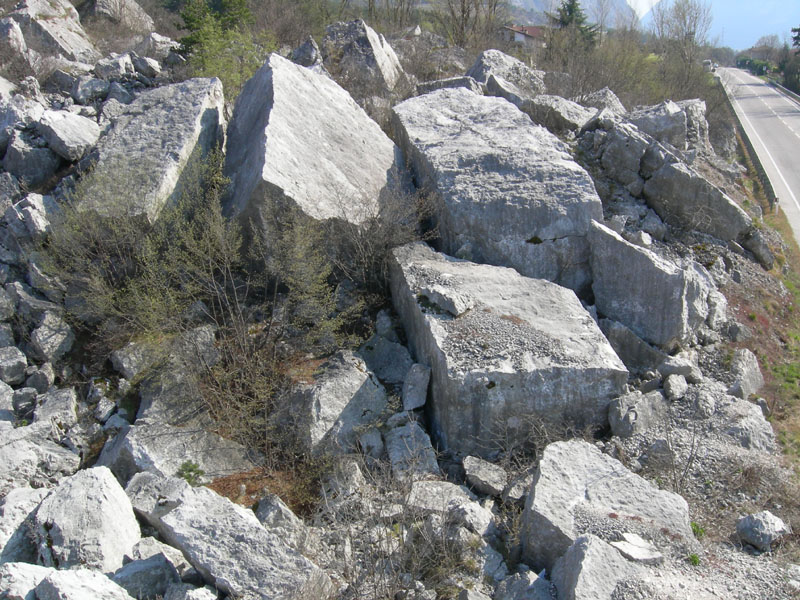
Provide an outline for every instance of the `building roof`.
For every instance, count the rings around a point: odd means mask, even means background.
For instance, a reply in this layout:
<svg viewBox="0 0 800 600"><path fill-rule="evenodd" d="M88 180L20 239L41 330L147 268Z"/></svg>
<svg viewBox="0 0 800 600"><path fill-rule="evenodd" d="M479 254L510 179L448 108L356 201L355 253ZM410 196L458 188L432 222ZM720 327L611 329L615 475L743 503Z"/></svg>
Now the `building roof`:
<svg viewBox="0 0 800 600"><path fill-rule="evenodd" d="M505 29L510 30L516 33L519 33L531 38L538 39L543 38L545 34L547 28L543 26L522 26L512 25L510 26L506 26Z"/></svg>

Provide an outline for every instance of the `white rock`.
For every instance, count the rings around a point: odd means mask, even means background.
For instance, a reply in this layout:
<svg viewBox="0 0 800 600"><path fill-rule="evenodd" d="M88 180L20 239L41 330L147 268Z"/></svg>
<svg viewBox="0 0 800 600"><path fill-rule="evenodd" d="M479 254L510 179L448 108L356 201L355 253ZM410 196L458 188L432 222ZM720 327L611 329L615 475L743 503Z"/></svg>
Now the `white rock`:
<svg viewBox="0 0 800 600"><path fill-rule="evenodd" d="M401 164L399 150L344 90L331 80L293 63L273 53L264 65L245 85L237 100L228 134L225 174L232 179L232 191L226 207L231 214L258 218L260 214L271 209L272 201L289 201L313 219L339 218L356 225L377 212L379 196L394 189L394 181Z"/></svg>
<svg viewBox="0 0 800 600"><path fill-rule="evenodd" d="M592 107L598 109L608 109L613 113L619 115L625 115L627 111L619 99L607 86L600 90L580 97L577 101L581 104L587 107Z"/></svg>
<svg viewBox="0 0 800 600"><path fill-rule="evenodd" d="M38 506L49 491L44 488L35 489L28 487L21 487L10 490L0 502L0 562L8 561L12 555L21 552L25 552L25 548L20 546L26 541L20 538L27 538L27 528L23 526L23 522Z"/></svg>
<svg viewBox="0 0 800 600"><path fill-rule="evenodd" d="M94 600L134 600L125 590L101 573L84 569L55 571L38 584L35 591L37 600L86 600L90 598Z"/></svg>
<svg viewBox="0 0 800 600"><path fill-rule="evenodd" d="M132 76L135 72L135 70L129 54L111 54L111 55L97 62L95 66L95 73L98 78L109 81L118 81L128 76Z"/></svg>
<svg viewBox="0 0 800 600"><path fill-rule="evenodd" d="M591 423L605 423L608 401L622 392L628 373L592 319L572 291L546 281L527 278L512 269L481 265L449 258L418 242L395 249L391 270L393 303L404 324L414 355L431 366L431 433L441 448L484 457L497 447L498 440L521 440L529 433L530 421L538 419ZM471 309L453 316L425 291L434 288L442 299L469 297Z"/></svg>
<svg viewBox="0 0 800 600"><path fill-rule="evenodd" d="M385 444L394 477L398 479L415 478L439 474L439 469L435 454L429 437L416 421L409 421L401 425L390 429L385 435Z"/></svg>
<svg viewBox="0 0 800 600"><path fill-rule="evenodd" d="M550 131L554 133L574 132L579 130L596 114L595 110L586 108L576 103L558 96L542 94L523 102L518 108L529 115L534 122L545 127Z"/></svg>
<svg viewBox="0 0 800 600"><path fill-rule="evenodd" d="M107 572L114 571L122 566L124 556L141 537L140 531L129 500L109 469L102 467L96 467L79 472L64 480L42 502L33 516L33 529L41 561L47 566L56 566L63 569L83 566Z"/></svg>
<svg viewBox="0 0 800 600"><path fill-rule="evenodd" d="M37 406L34 412L34 422L51 423L63 430L67 430L77 423L77 394L73 388L68 388L64 389L55 389L37 397Z"/></svg>
<svg viewBox="0 0 800 600"><path fill-rule="evenodd" d="M56 363L73 347L75 336L72 329L60 314L47 311L39 325L31 334L31 342L37 358L50 363Z"/></svg>
<svg viewBox="0 0 800 600"><path fill-rule="evenodd" d="M99 159L81 187L80 207L96 210L102 214L123 215L145 215L151 222L155 220L165 204L174 201L180 192L181 178L193 153L204 155L220 141L225 127L222 84L217 78L207 79L192 79L143 92L128 106L124 114L117 118L110 132L103 137L97 147Z"/></svg>
<svg viewBox="0 0 800 600"><path fill-rule="evenodd" d="M25 378L25 371L27 367L27 360L24 354L19 349L13 346L0 348L0 379L6 383L11 385L22 383Z"/></svg>
<svg viewBox="0 0 800 600"><path fill-rule="evenodd" d="M679 495L658 489L647 481L631 472L618 461L600 452L595 446L583 441L554 442L545 449L526 502L522 527L523 558L529 564L550 569L561 555L565 553L582 532L577 529L575 515L577 511L589 511L598 518L607 518L612 512L621 519L634 518L642 525L658 530L664 528L674 535L680 535L686 540L692 539L687 502Z"/></svg>
<svg viewBox="0 0 800 600"><path fill-rule="evenodd" d="M681 400L685 395L688 389L688 384L686 380L682 375L676 374L672 374L665 378L663 386L666 397L671 401Z"/></svg>
<svg viewBox="0 0 800 600"><path fill-rule="evenodd" d="M562 558L557 561L552 571L552 579L561 598L572 600L602 600L611 598L619 581L637 576L637 571L633 565L620 556L617 551L599 538L591 534L587 534L576 539Z"/></svg>
<svg viewBox="0 0 800 600"><path fill-rule="evenodd" d="M407 100L394 107L394 128L422 188L435 193L443 201L437 221L445 253L478 262L513 267L526 276L547 279L578 291L590 282L587 233L592 219L601 219L602 207L590 177L570 156L567 146L546 130L533 124L528 116L501 99L477 95L465 89L444 89Z"/></svg>
<svg viewBox="0 0 800 600"><path fill-rule="evenodd" d="M37 130L44 138L52 150L67 160L74 162L81 158L96 144L100 134L100 129L95 121L67 111L58 111L46 110L36 126Z"/></svg>
<svg viewBox="0 0 800 600"><path fill-rule="evenodd" d="M403 403L403 409L407 411L423 407L427 401L427 395L431 371L429 367L415 362L409 370L403 383L402 395Z"/></svg>
<svg viewBox="0 0 800 600"><path fill-rule="evenodd" d="M625 438L656 428L661 429L669 422L669 405L660 391L656 390L645 394L636 391L620 397L609 404L609 421L613 435Z"/></svg>
<svg viewBox="0 0 800 600"><path fill-rule="evenodd" d="M768 511L763 511L758 513L748 515L739 519L736 526L737 533L742 540L754 546L760 550L767 552L771 550L772 544L785 535L791 533L791 528L784 523L780 518Z"/></svg>
<svg viewBox="0 0 800 600"><path fill-rule="evenodd" d="M650 565L655 565L663 563L664 557L653 544L645 540L640 536L636 534L626 532L622 534L623 540L611 542L610 545L617 549L623 556L629 560L639 563Z"/></svg>
<svg viewBox="0 0 800 600"><path fill-rule="evenodd" d="M404 507L415 514L422 516L435 513L443 514L448 512L451 504L458 505L472 502L469 491L464 487L445 481L420 481L413 482Z"/></svg>
<svg viewBox="0 0 800 600"><path fill-rule="evenodd" d="M543 79L544 73L530 68L520 61L495 49L489 49L480 54L473 65L466 74L481 83L487 85L491 94L501 96L513 103L519 105L525 99L534 97L545 92L545 85Z"/></svg>
<svg viewBox="0 0 800 600"><path fill-rule="evenodd" d="M757 357L748 349L737 349L734 355L731 367L731 372L734 376L735 380L728 393L743 399L747 399L752 395L758 392L764 386L764 379L759 366Z"/></svg>
<svg viewBox="0 0 800 600"><path fill-rule="evenodd" d="M180 582L180 576L172 563L163 554L159 553L145 559L135 560L129 562L116 571L110 579L124 589L132 596L136 598L154 598L158 596L163 597L169 585Z"/></svg>
<svg viewBox="0 0 800 600"><path fill-rule="evenodd" d="M40 582L52 573L55 569L21 562L8 562L0 565L0 596L5 600L36 600L34 589Z"/></svg>
<svg viewBox="0 0 800 600"><path fill-rule="evenodd" d="M111 21L119 24L135 32L147 34L153 31L154 27L153 20L135 0L96 0L93 4L91 11L91 15L105 17Z"/></svg>
<svg viewBox="0 0 800 600"><path fill-rule="evenodd" d="M494 496L500 496L507 483L508 477L506 471L501 467L477 457L468 456L464 458L463 465L467 482L479 493Z"/></svg>
<svg viewBox="0 0 800 600"><path fill-rule="evenodd" d="M78 12L68 0L24 0L8 16L18 22L25 38L28 47L46 56L56 56L61 55L70 60L93 63L100 55L89 40L80 23Z"/></svg>

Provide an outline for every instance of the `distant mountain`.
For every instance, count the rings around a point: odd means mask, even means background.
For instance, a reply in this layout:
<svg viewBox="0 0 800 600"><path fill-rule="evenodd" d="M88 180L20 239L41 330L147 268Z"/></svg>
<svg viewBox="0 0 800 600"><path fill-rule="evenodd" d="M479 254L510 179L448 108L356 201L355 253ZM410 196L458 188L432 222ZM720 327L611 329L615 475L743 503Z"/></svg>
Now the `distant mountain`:
<svg viewBox="0 0 800 600"><path fill-rule="evenodd" d="M530 24L544 24L548 22L546 12L555 12L561 0L510 0L513 15L517 20L522 19L528 20ZM635 13L625 0L609 0L609 14L606 21L606 27L613 27L621 18L623 22L628 22L635 17ZM597 0L581 0L581 4L590 22L596 22L598 18L596 12Z"/></svg>

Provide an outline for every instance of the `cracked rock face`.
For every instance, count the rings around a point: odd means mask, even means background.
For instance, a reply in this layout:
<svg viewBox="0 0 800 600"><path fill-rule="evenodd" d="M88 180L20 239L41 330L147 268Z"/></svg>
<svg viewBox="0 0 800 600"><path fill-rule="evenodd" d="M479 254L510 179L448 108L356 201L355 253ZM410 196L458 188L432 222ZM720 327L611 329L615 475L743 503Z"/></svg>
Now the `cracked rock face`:
<svg viewBox="0 0 800 600"><path fill-rule="evenodd" d="M605 422L608 400L621 393L627 378L627 370L573 292L549 282L524 277L512 269L475 264L438 254L420 242L395 249L392 270L392 294L395 307L400 314L417 360L431 366L432 432L440 446L464 454L486 456L497 447L498 436L520 438L526 434L533 419L557 420L565 418L584 424Z"/></svg>
<svg viewBox="0 0 800 600"><path fill-rule="evenodd" d="M590 177L571 157L566 146L544 128L534 125L528 116L503 99L480 96L462 88L440 90L405 101L394 108L394 126L419 185L434 192L441 201L438 223L445 253L484 263L513 267L525 276L546 279L579 291L590 282L587 234L591 220L601 217L602 207Z"/></svg>

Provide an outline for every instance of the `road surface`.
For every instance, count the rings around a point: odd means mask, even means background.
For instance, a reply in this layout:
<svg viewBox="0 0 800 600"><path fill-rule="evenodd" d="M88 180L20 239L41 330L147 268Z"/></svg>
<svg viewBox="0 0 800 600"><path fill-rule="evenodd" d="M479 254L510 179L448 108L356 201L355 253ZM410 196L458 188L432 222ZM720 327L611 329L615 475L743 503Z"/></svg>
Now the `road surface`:
<svg viewBox="0 0 800 600"><path fill-rule="evenodd" d="M741 122L769 178L779 202L780 207L786 215L796 239L800 245L800 104L759 79L740 69L727 68L718 70Z"/></svg>

